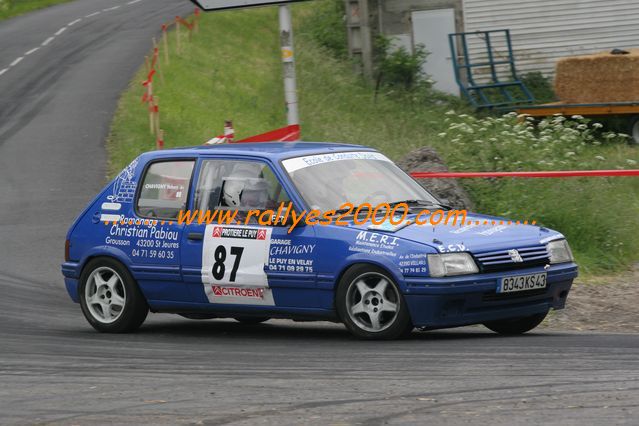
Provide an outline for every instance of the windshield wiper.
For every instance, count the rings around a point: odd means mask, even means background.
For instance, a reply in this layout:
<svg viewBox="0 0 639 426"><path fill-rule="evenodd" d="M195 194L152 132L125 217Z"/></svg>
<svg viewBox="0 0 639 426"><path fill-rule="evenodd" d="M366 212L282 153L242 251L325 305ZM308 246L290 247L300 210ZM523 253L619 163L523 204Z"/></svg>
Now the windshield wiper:
<svg viewBox="0 0 639 426"><path fill-rule="evenodd" d="M411 207L419 206L420 207L437 207L446 210L451 210L452 207L444 204L432 201L423 200L417 199L412 199L408 200L405 200L389 203L390 207L392 208L400 204L404 203Z"/></svg>

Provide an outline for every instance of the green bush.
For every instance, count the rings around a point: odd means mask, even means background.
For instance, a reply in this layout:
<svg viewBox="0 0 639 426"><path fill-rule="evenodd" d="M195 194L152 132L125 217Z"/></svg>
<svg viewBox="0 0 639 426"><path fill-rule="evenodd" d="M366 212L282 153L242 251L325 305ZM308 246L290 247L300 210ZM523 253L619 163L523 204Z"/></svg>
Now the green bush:
<svg viewBox="0 0 639 426"><path fill-rule="evenodd" d="M345 3L341 0L319 0L314 3L313 13L303 17L301 28L302 32L307 33L321 46L329 50L336 58L346 58L348 53L347 44L347 35L345 19Z"/></svg>
<svg viewBox="0 0 639 426"><path fill-rule="evenodd" d="M409 91L414 89L418 86L429 88L432 86L432 82L422 70L423 65L426 61L428 54L423 45L418 45L412 53L407 51L403 46L396 48L392 47L391 38L382 35L378 35L375 40L374 47L374 62L376 77L377 87L384 86L400 88Z"/></svg>
<svg viewBox="0 0 639 426"><path fill-rule="evenodd" d="M534 97L537 103L547 103L556 101L557 98L550 79L546 77L540 72L536 71L530 72L521 75L520 79L524 85L528 88Z"/></svg>

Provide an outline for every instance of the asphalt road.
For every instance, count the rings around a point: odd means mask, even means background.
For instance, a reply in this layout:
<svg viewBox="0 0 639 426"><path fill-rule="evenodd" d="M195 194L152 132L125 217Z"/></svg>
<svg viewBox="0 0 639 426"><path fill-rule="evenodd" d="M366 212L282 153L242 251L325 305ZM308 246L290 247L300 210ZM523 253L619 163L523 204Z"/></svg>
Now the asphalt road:
<svg viewBox="0 0 639 426"><path fill-rule="evenodd" d="M102 424L106 423L293 424L411 423L416 424L639 424L639 335L538 332L518 338L502 338L476 327L447 332L414 333L412 339L395 342L361 342L352 340L340 325L274 321L258 326L247 326L228 321L195 321L153 314L139 333L130 335L102 335L93 331L64 291L59 269L67 226L102 185L107 170L104 142L118 97L150 48L150 39L161 23L192 8L186 0L80 0L0 23L0 317L0 423Z"/></svg>

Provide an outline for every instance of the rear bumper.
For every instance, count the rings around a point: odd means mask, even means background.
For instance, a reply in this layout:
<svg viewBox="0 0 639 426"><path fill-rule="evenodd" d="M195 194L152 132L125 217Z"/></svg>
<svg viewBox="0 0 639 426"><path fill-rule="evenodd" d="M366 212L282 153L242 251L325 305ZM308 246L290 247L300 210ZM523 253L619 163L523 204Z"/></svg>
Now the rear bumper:
<svg viewBox="0 0 639 426"><path fill-rule="evenodd" d="M573 281L578 274L576 263L553 265L547 271L547 285L546 289L506 294L497 294L496 289L500 278L510 276L543 272L545 268L541 267L489 274L479 274L470 276L435 279L431 278L407 279L407 286L404 296L414 325L418 327L440 328L482 323L502 319L520 317L546 312L551 309L563 309Z"/></svg>
<svg viewBox="0 0 639 426"><path fill-rule="evenodd" d="M61 265L61 270L64 277L65 285L67 291L72 300L76 303L79 303L78 291L79 273L79 264L75 262L69 262L67 261Z"/></svg>

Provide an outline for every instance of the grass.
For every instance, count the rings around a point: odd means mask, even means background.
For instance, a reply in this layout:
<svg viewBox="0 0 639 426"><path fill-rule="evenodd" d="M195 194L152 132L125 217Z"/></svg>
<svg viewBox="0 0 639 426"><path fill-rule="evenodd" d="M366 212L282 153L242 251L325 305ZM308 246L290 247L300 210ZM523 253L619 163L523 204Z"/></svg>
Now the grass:
<svg viewBox="0 0 639 426"><path fill-rule="evenodd" d="M72 0L0 0L0 21L24 14L35 10L51 6L57 4L67 2Z"/></svg>
<svg viewBox="0 0 639 426"><path fill-rule="evenodd" d="M638 149L617 143L583 143L568 163L562 163L569 140L544 156L543 146L536 150L508 144L511 139L517 141L517 135L502 135L495 139L510 151L498 161L491 159L492 151L478 144L468 135L464 149L453 142L457 129L450 130L465 120L460 113L447 113L451 105L424 104L403 93L385 93L375 98L372 88L352 72L351 64L347 60L337 59L301 28L296 28L295 41L302 131L304 140L339 141L373 146L396 160L414 149L426 145L434 147L447 161L452 170L542 170L550 168L630 168L628 160L639 159ZM162 67L164 82L156 77L155 91L159 98L166 147L197 145L222 132L223 120L232 119L239 139L286 125L278 43L277 8L254 9L203 14L199 33L185 47L180 59L175 55L173 34L170 39L172 52L170 64ZM639 180L635 178L611 178L605 179L527 180L468 180L464 182L482 212L507 215L524 219L534 219L567 235L583 268L592 273L624 267L639 258L639 239L636 231L639 227ZM141 101L143 73L141 69L121 99L107 146L110 156L110 174L115 174L139 153L154 149L154 138L149 134L147 114ZM295 23L313 14L314 3L299 3L293 7ZM542 161L559 157L551 167ZM486 132L501 133L505 130L496 128Z"/></svg>

